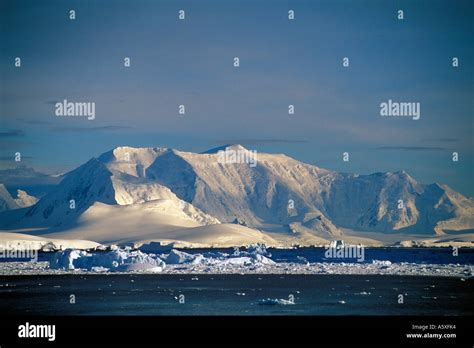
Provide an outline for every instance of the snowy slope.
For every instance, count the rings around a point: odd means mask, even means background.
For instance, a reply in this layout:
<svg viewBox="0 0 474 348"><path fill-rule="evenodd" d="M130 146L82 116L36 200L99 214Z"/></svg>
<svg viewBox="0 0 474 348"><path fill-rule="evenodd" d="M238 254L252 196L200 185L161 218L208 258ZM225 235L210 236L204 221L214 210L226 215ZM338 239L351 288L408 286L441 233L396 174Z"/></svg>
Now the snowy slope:
<svg viewBox="0 0 474 348"><path fill-rule="evenodd" d="M205 224L199 220L200 214L195 211L193 215L189 210L194 209L191 205L183 206L179 202L171 200L156 200L145 203L122 206L97 203L92 206L79 218L77 226L62 232L47 234L48 238L62 239L64 238L93 240L102 243L113 243L117 244L142 243L154 241L179 242L183 245L194 246L207 246L216 245L223 246L246 245L264 241L270 244L277 245L275 241L262 233L246 227L232 224L218 224L218 220L215 224Z"/></svg>
<svg viewBox="0 0 474 348"><path fill-rule="evenodd" d="M3 184L0 184L0 212L6 211L19 208L18 204L15 201L7 190Z"/></svg>
<svg viewBox="0 0 474 348"><path fill-rule="evenodd" d="M231 222L237 219L252 227L263 227L267 224L288 225L304 221L308 213L317 214L331 221L333 225L319 224L316 232L320 235L328 234L335 236L339 233L334 225L359 230L386 232L403 230L410 233L441 233L441 227L456 229L474 228L474 204L472 199L468 199L448 188L437 184L429 185L419 184L405 172L387 173L377 173L369 175L339 174L297 161L284 155L272 154L258 154L258 165L253 169L247 164L224 164L218 162L216 150L198 154L173 150L157 158L147 171L147 177L160 182L168 187L180 197L206 212L217 217L222 221ZM245 151L243 147L237 146L230 149ZM289 209L289 201L294 201L294 209ZM402 208L398 208L401 200Z"/></svg>
<svg viewBox="0 0 474 348"><path fill-rule="evenodd" d="M254 168L247 163L221 163L218 152L227 149L247 154L247 149L239 145L232 145L197 154L164 148L145 148L117 147L64 175L60 184L31 207L0 213L0 229L5 230L24 228L45 228L41 233L59 232L62 239L70 233L71 238L101 241L178 240L176 236L194 243L212 244L209 238L199 237L206 235L221 241L254 241L279 237L274 233L265 234L258 230L277 232L284 238L311 244L342 238L346 235L341 229L401 235L399 240L405 240L405 236L417 234L424 237L442 235L446 232L465 232L474 229L474 202L442 184L421 185L404 172L363 175L337 173L300 162L282 154L257 153L257 164ZM233 239L234 234L248 233L249 238ZM171 231L181 231L173 236ZM239 223L217 225L221 223Z"/></svg>
<svg viewBox="0 0 474 348"><path fill-rule="evenodd" d="M23 250L41 250L42 248L46 248L54 250L77 249L95 249L101 245L93 241L81 240L74 240L68 237L65 239L56 239L39 237L26 234L14 233L0 233L0 247L4 250L14 250L18 251Z"/></svg>
<svg viewBox="0 0 474 348"><path fill-rule="evenodd" d="M21 190L17 190L17 197L12 197L6 188L4 184L0 184L0 212L5 211L12 210L24 207L28 207L33 205L38 202L37 198L28 194L26 191Z"/></svg>
<svg viewBox="0 0 474 348"><path fill-rule="evenodd" d="M57 227L63 225L67 226L71 224L88 208L95 202L99 202L115 204L115 193L111 178L112 173L101 163L97 159L93 159L66 175L57 187L41 199L32 207L15 210L15 214L3 218L7 226L15 226L19 224L21 228L32 227Z"/></svg>
<svg viewBox="0 0 474 348"><path fill-rule="evenodd" d="M249 226L260 227L266 223L287 224L293 221L292 216L302 216L306 213L316 211L323 203L321 195L326 177L334 175L332 172L299 162L284 155L258 154L258 165L253 168L246 164L232 164L218 163L218 153L210 153L198 154L173 150L158 158L147 171L147 175L150 179L157 180L167 186L180 197L212 215L216 216L222 221L231 222L237 219ZM290 199L294 202L294 209L289 209ZM243 147L237 146L232 148L245 151Z"/></svg>
<svg viewBox="0 0 474 348"><path fill-rule="evenodd" d="M156 182L152 182L142 177L137 169L147 165L159 151L155 153L152 149L144 149L133 154L132 161L125 162L119 159L125 149L129 152L129 148L120 148L103 155L97 159L92 159L83 165L65 175L60 184L51 192L40 199L38 203L28 209L19 209L13 214L5 215L2 220L2 226L16 228L48 227L52 229L57 229L73 228L83 213L96 203L102 203L112 205L132 205L157 200L171 201L170 206L185 214L199 225L220 223L217 219L204 213L190 204L181 200L168 188Z"/></svg>
<svg viewBox="0 0 474 348"><path fill-rule="evenodd" d="M30 195L25 191L21 190L17 190L17 197L14 199L16 203L19 207L28 207L33 205L37 203L39 199L35 197Z"/></svg>
<svg viewBox="0 0 474 348"><path fill-rule="evenodd" d="M421 185L403 171L394 173L377 173L369 175L340 174L335 177L325 198L325 206L329 217L338 226L367 231L389 232L394 231L428 234L435 232L439 234L442 233L439 224L444 221L442 226L455 230L472 228L474 224L474 205L472 199L468 199L455 192L448 187L437 184Z"/></svg>

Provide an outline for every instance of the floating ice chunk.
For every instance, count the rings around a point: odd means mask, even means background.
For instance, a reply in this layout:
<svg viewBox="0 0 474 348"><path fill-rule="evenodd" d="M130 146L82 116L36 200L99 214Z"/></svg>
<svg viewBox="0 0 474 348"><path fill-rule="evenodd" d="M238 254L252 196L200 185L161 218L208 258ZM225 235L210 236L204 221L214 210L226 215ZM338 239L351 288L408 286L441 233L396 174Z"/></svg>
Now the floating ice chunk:
<svg viewBox="0 0 474 348"><path fill-rule="evenodd" d="M267 298L268 299L263 299L259 300L258 304L261 305L294 305L295 303L294 301L285 299Z"/></svg>
<svg viewBox="0 0 474 348"><path fill-rule="evenodd" d="M373 260L372 263L373 264L381 266L387 266L387 267L392 265L391 261L385 260Z"/></svg>
<svg viewBox="0 0 474 348"><path fill-rule="evenodd" d="M238 265L242 266L247 265L252 265L253 263L253 259L249 257L234 257L232 258L231 258L221 261L220 265Z"/></svg>
<svg viewBox="0 0 474 348"><path fill-rule="evenodd" d="M84 251L77 250L73 249L68 249L62 252L56 252L53 256L50 261L50 268L55 269L66 269L70 270L75 269L74 261L82 257L90 255L90 254Z"/></svg>
<svg viewBox="0 0 474 348"><path fill-rule="evenodd" d="M195 255L173 249L168 255L165 259L166 263L171 264L186 264L190 263L193 264L197 264L201 263L204 259L203 255L199 254Z"/></svg>
<svg viewBox="0 0 474 348"><path fill-rule="evenodd" d="M269 257L271 257L271 255L267 250L265 245L257 243L258 244L253 244L248 246L245 250L240 250L239 248L235 248L234 251L233 256L245 256L254 257L257 255L261 255Z"/></svg>
<svg viewBox="0 0 474 348"><path fill-rule="evenodd" d="M90 271L99 273L102 272L108 272L109 270L110 269L100 266L95 266L90 269L92 270Z"/></svg>
<svg viewBox="0 0 474 348"><path fill-rule="evenodd" d="M256 255L255 256L255 260L259 263L269 265L273 265L277 263L267 257L266 257L262 255L258 254Z"/></svg>
<svg viewBox="0 0 474 348"><path fill-rule="evenodd" d="M371 294L371 292L361 291L363 292L355 293L355 295L361 295L366 296Z"/></svg>
<svg viewBox="0 0 474 348"><path fill-rule="evenodd" d="M254 258L249 256L235 257L230 258L220 261L221 266L222 265L231 265L246 266L262 264L268 265L272 265L276 264L274 261L264 256L257 254Z"/></svg>
<svg viewBox="0 0 474 348"><path fill-rule="evenodd" d="M155 273L162 272L165 266L163 262L159 265L151 263L126 263L118 266L114 271L123 271L127 272L140 271L145 271Z"/></svg>
<svg viewBox="0 0 474 348"><path fill-rule="evenodd" d="M263 244L254 244L247 247L246 250L241 251L239 248L235 248L234 252L231 256L235 256L226 260L228 263L237 264L249 265L254 264L261 264L272 265L276 263L268 257L271 257L271 255Z"/></svg>
<svg viewBox="0 0 474 348"><path fill-rule="evenodd" d="M271 257L271 255L267 250L266 246L264 244L256 243L258 244L253 244L248 246L247 248L247 252L250 254L258 255L262 255L266 256Z"/></svg>

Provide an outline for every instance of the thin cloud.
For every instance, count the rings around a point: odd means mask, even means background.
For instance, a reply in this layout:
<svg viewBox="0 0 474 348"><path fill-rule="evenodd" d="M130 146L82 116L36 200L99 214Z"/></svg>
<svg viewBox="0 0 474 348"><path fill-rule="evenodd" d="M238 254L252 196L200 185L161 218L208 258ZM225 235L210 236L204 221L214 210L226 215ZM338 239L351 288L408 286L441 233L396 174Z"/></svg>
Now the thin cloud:
<svg viewBox="0 0 474 348"><path fill-rule="evenodd" d="M30 120L22 118L17 118L16 120L21 122L25 124L32 125L49 125L52 123L48 121L38 120L34 120L36 119Z"/></svg>
<svg viewBox="0 0 474 348"><path fill-rule="evenodd" d="M57 132L87 132L106 131L116 131L133 129L133 127L127 126L118 126L111 125L107 126L87 127L54 127L50 130Z"/></svg>
<svg viewBox="0 0 474 348"><path fill-rule="evenodd" d="M20 137L24 136L24 132L22 130L16 129L11 129L13 130L1 131L0 134L0 138L5 138Z"/></svg>
<svg viewBox="0 0 474 348"><path fill-rule="evenodd" d="M60 101L52 100L48 100L50 101L46 101L45 104L52 105L54 105Z"/></svg>
<svg viewBox="0 0 474 348"><path fill-rule="evenodd" d="M456 138L428 138L423 140L423 141L428 142L433 142L450 143L457 142L460 140Z"/></svg>
<svg viewBox="0 0 474 348"><path fill-rule="evenodd" d="M292 144L305 143L309 142L306 140L302 140L280 139L229 139L227 140L219 140L214 143L219 144L239 144L254 145L275 144Z"/></svg>
<svg viewBox="0 0 474 348"><path fill-rule="evenodd" d="M441 147L436 147L416 146L379 146L381 147L376 147L375 150L390 151L440 151L447 150L447 148Z"/></svg>

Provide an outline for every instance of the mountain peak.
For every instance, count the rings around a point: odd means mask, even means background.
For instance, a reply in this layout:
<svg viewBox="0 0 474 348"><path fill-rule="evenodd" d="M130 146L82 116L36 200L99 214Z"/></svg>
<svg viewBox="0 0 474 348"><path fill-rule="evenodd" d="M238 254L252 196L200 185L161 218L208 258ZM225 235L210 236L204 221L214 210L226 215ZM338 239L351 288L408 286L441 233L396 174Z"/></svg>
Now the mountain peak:
<svg viewBox="0 0 474 348"><path fill-rule="evenodd" d="M167 148L155 147L138 147L122 146L118 146L104 153L98 157L99 161L106 164L118 161L119 162L150 162L154 160L157 156L163 153L168 150Z"/></svg>
<svg viewBox="0 0 474 348"><path fill-rule="evenodd" d="M284 232L290 224L299 224L297 232L313 234L323 238L331 238L336 235L336 228L343 227L358 231L368 231L388 233L393 231L426 234L441 229L471 229L474 224L473 214L474 202L454 192L445 192L437 183L430 186L419 184L404 171L378 173L363 175L341 174L305 164L285 155L258 153L258 166L252 166L253 154L240 144L227 144L199 154L165 148L120 146L105 153L98 158L94 158L66 175L59 185L28 210L24 211L24 219L15 229L35 226L70 227L92 206L98 202L110 205L136 205L135 210L147 209L139 204L159 200L172 201L179 206L180 202L186 202L202 212L222 222L243 221L248 227L264 229L268 226L280 226ZM239 151L222 162L219 157L220 151ZM18 219L18 215L9 214L9 219L1 218L0 227ZM74 211L69 206L71 200L75 201ZM402 199L404 208L398 208ZM2 198L0 185L0 203Z"/></svg>
<svg viewBox="0 0 474 348"><path fill-rule="evenodd" d="M128 153L159 153L168 150L167 148L157 147L141 147L121 146L117 146L111 151L116 155Z"/></svg>

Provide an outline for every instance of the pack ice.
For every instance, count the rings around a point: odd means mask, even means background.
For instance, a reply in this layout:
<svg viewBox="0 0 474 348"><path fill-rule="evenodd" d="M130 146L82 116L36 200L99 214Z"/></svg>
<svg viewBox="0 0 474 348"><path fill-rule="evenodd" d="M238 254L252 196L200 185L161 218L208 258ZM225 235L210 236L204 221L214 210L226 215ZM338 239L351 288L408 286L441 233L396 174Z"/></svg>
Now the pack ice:
<svg viewBox="0 0 474 348"><path fill-rule="evenodd" d="M207 265L216 267L260 265L271 265L276 263L268 257L271 256L263 245L252 245L246 250L241 250L237 248L230 254L219 252L209 252L205 254L191 254L175 249L170 250L169 253L157 254L145 253L139 250L121 249L105 252L99 252L91 253L83 250L69 249L52 254L49 264L51 269L55 269L72 270L79 269L98 272L126 272L135 271L162 272L167 264L174 265L184 264L193 265Z"/></svg>

